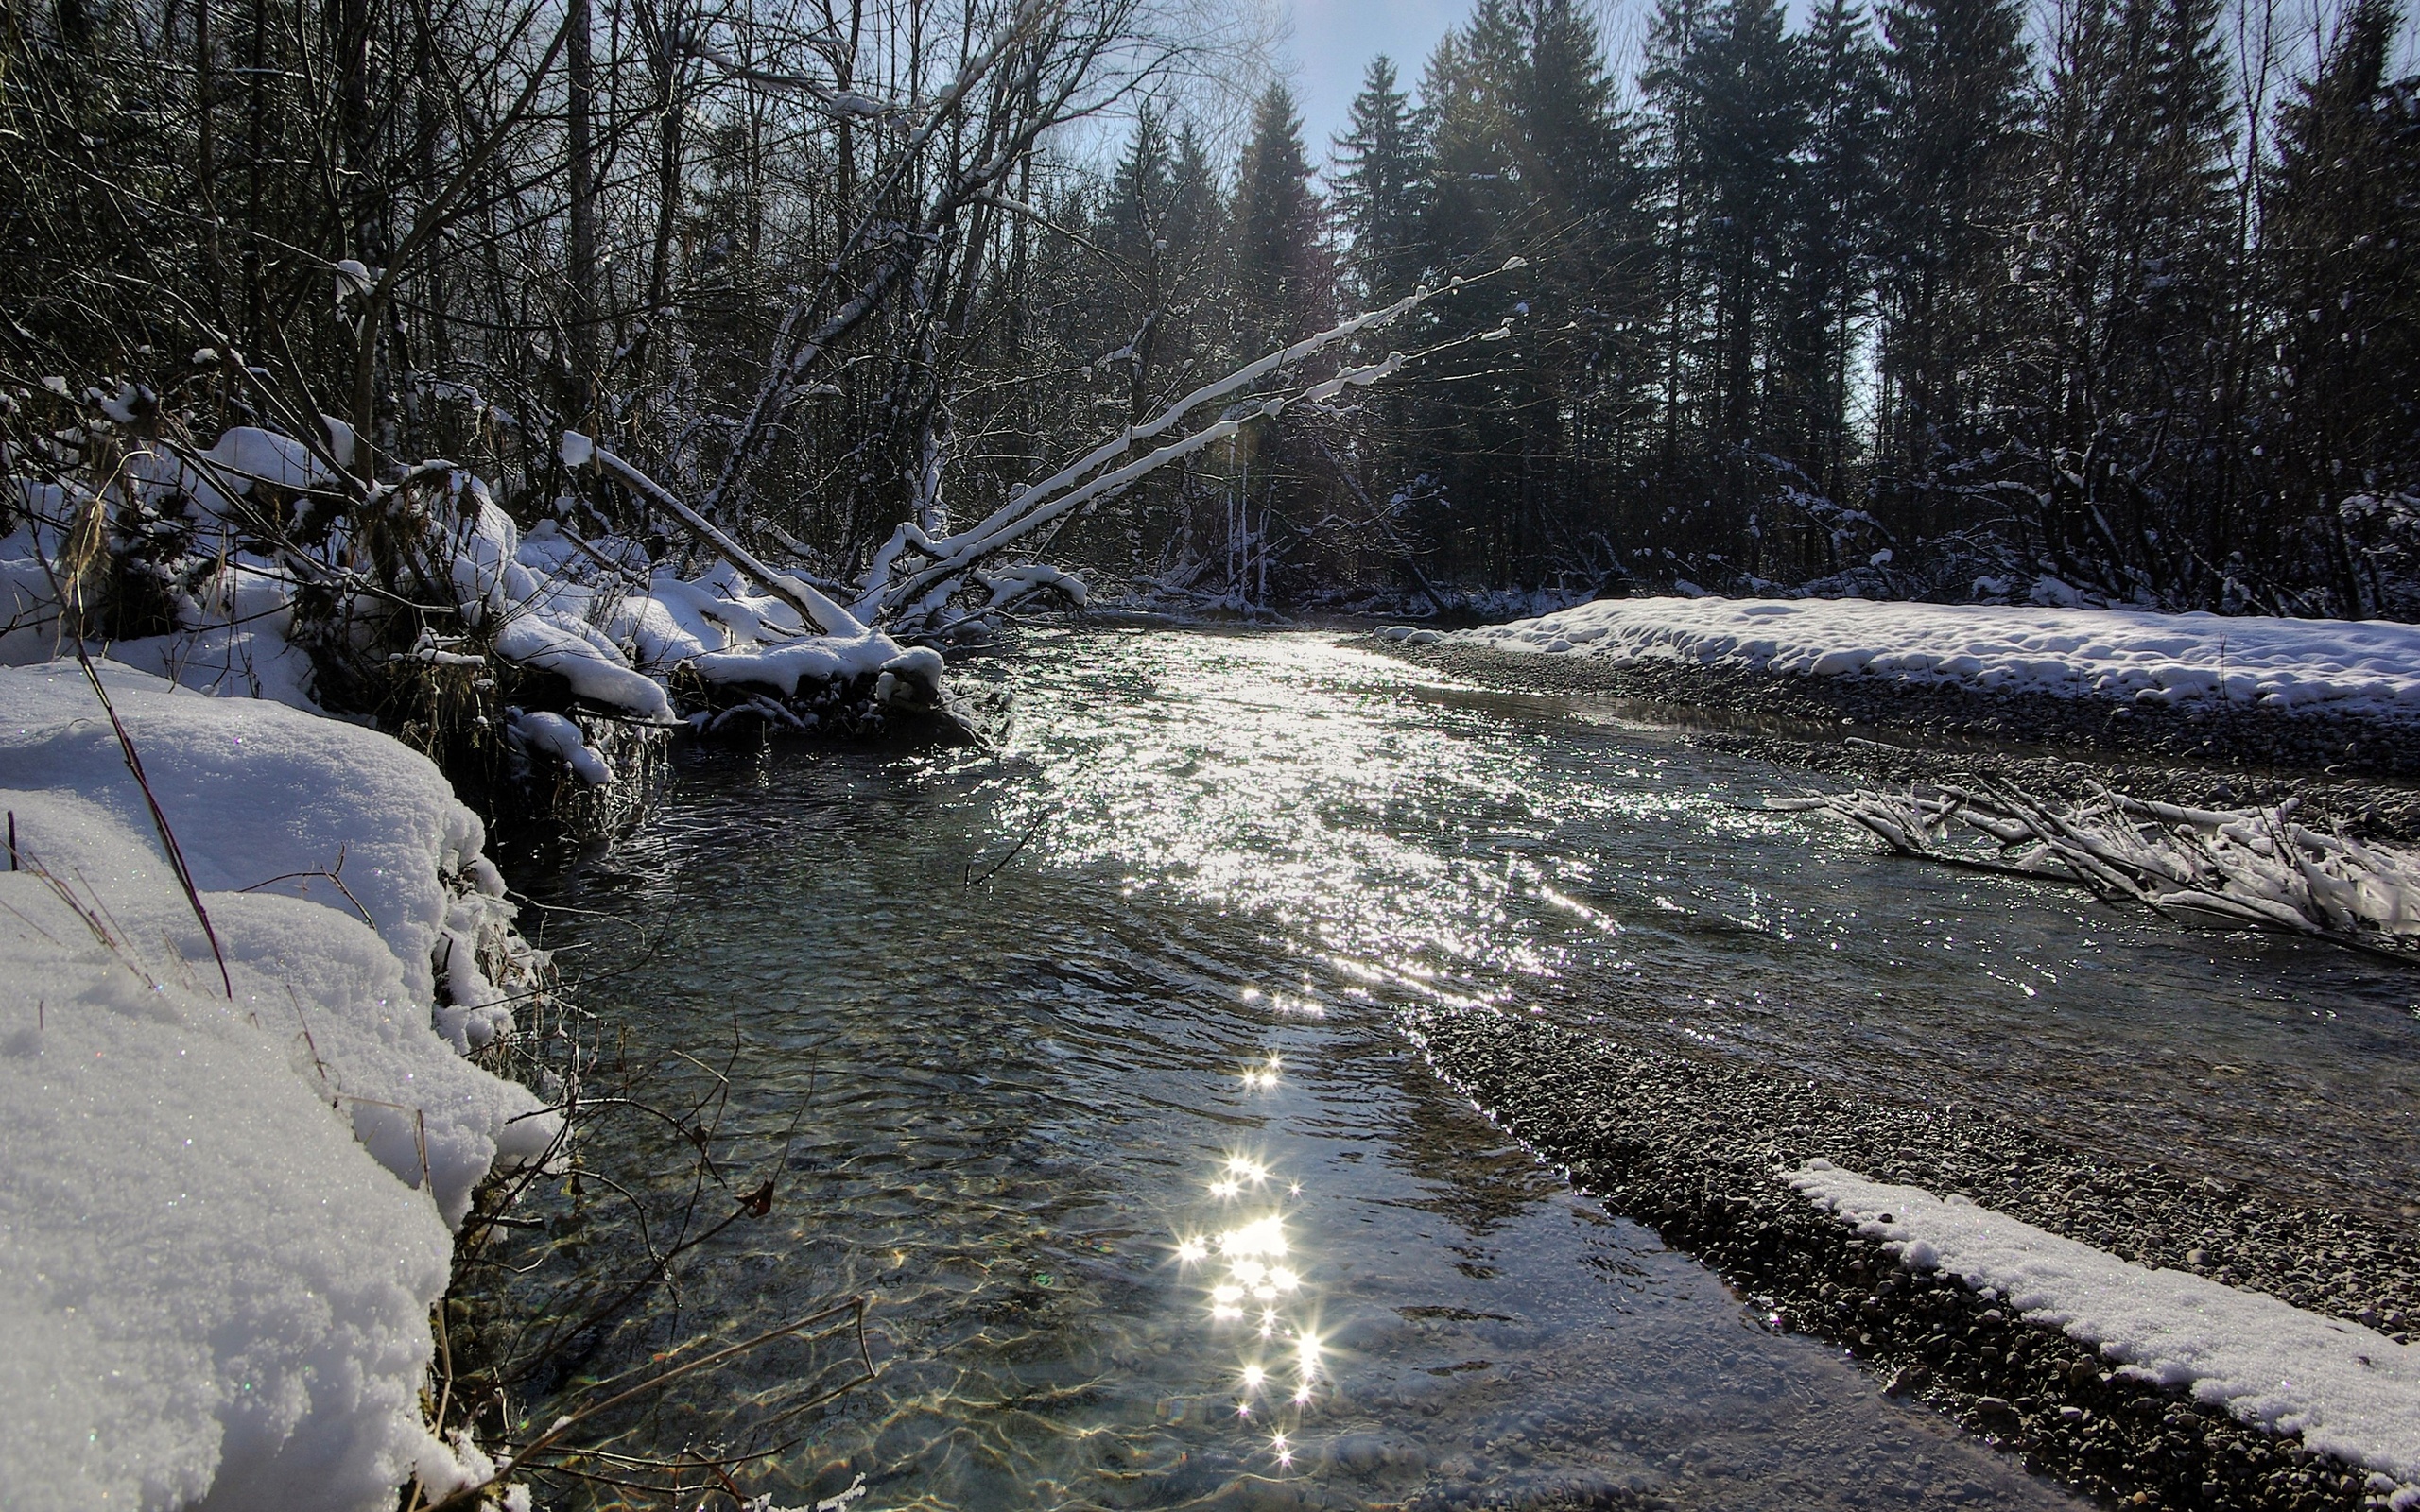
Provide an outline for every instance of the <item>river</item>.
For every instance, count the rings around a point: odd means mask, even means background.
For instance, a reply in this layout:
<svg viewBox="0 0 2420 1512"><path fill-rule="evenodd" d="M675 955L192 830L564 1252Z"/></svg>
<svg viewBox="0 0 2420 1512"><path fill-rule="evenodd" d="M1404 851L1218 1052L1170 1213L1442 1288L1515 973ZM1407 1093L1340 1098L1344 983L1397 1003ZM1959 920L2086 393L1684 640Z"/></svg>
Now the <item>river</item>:
<svg viewBox="0 0 2420 1512"><path fill-rule="evenodd" d="M616 1065L650 1064L649 1103L717 1123L704 1212L776 1175L773 1207L683 1258L678 1280L524 1389L570 1402L587 1382L689 1340L679 1359L859 1296L877 1378L803 1412L797 1404L852 1373L848 1337L781 1341L648 1397L569 1495L605 1504L683 1452L788 1446L734 1475L785 1508L864 1482L858 1508L1395 1506L2033 1507L2074 1503L1812 1338L1767 1332L1710 1272L1587 1202L1434 1078L1393 1026L1399 1005L1481 1003L1696 1054L1746 1057L1904 1101L1978 1106L2083 1145L2248 1180L2296 1197L2394 1213L2420 1173L2407 1112L2420 1088L2420 1022L2408 980L2307 945L2191 934L2045 886L1891 861L1856 834L1755 806L1815 780L1699 749L1631 710L1467 689L1316 632L1040 631L952 675L1011 686L1017 724L1003 753L911 755L796 747L684 753L654 815L612 847L517 873ZM645 1243L608 1181L666 1211L699 1179L694 1152L651 1111L597 1125L579 1197L541 1193L505 1255L528 1272L474 1298L502 1315L561 1307L565 1272L628 1270Z"/></svg>

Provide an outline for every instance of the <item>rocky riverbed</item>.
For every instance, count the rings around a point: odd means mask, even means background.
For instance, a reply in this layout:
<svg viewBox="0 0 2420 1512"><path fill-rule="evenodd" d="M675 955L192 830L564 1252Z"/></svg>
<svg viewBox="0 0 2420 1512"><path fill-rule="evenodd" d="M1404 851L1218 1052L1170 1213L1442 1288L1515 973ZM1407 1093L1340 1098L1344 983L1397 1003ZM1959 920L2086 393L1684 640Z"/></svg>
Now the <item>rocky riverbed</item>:
<svg viewBox="0 0 2420 1512"><path fill-rule="evenodd" d="M2239 801L2260 801L2290 782L2314 790L2340 790L2353 817L2373 805L2403 826L2420 822L2420 795L2404 784L2420 782L2420 724L2323 710L2278 712L2262 706L2187 700L2171 704L2026 692L1983 693L1959 685L1911 683L1875 676L1800 677L1662 661L1617 665L1581 658L1502 651L1446 641L1419 646L1373 639L1368 646L1487 687L1634 702L1737 740L1776 742L1775 749L1841 744L1836 764L1860 760L1847 737L1887 737L1887 744L1948 762L2040 758L2049 752L2086 753L2134 771L2190 772L2201 792L2232 791ZM2385 789L2359 779L2388 780Z"/></svg>
<svg viewBox="0 0 2420 1512"><path fill-rule="evenodd" d="M2388 1485L2153 1385L2123 1375L2058 1330L2030 1324L1952 1275L1910 1272L1783 1183L1777 1174L1816 1157L1885 1179L1954 1194L2147 1265L2185 1269L2367 1324L2407 1344L2420 1325L2420 1281L2410 1236L2351 1215L2286 1208L2239 1188L2148 1166L2117 1165L2007 1125L1945 1108L1893 1106L1721 1060L1642 1050L1565 1027L1488 1010L1438 1010L1408 1016L1406 1027L1436 1071L1585 1190L1720 1271L1769 1328L1811 1332L1869 1360L1893 1392L1912 1394L2050 1477L2118 1506L2300 1511L2384 1505Z"/></svg>
<svg viewBox="0 0 2420 1512"><path fill-rule="evenodd" d="M2107 1367L2090 1349L1945 1274L1909 1272L1783 1183L1776 1174L1817 1157L1878 1178L1954 1194L2144 1265L2186 1270L2362 1324L2408 1345L2420 1328L2420 1251L2410 1223L2284 1201L2226 1181L2112 1159L1969 1110L1902 1105L1722 1057L1636 1046L1533 1018L1443 1008L1409 1017L1406 1027L1438 1072L1584 1189L1719 1270L1769 1327L1815 1333L1871 1362L1891 1391L1914 1395L2076 1490L2120 1506L2307 1509L2385 1505L2392 1485ZM2305 819L2384 841L2420 838L2420 730L2355 716L1972 692L1858 678L1797 678L1662 662L1625 666L1443 644L1413 647L1372 642L1374 647L1494 690L1611 700L1610 712L1683 728L1701 745L1811 772L1885 785L1997 782L2048 798L2080 798L2101 788L2214 808L2296 802Z"/></svg>

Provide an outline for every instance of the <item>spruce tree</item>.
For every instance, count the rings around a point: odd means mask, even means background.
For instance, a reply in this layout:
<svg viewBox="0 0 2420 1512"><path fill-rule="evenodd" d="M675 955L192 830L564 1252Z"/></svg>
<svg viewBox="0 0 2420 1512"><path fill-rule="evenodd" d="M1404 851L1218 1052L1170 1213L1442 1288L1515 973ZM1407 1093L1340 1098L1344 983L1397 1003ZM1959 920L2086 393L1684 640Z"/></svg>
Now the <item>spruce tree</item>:
<svg viewBox="0 0 2420 1512"><path fill-rule="evenodd" d="M1427 177L1426 134L1406 93L1398 90L1394 64L1383 54L1369 64L1361 92L1352 103L1348 130L1337 140L1333 204L1348 241L1351 269L1363 298L1374 303L1388 302L1418 283L1422 215Z"/></svg>
<svg viewBox="0 0 2420 1512"><path fill-rule="evenodd" d="M1272 83L1258 100L1237 174L1233 215L1238 294L1249 304L1261 344L1273 345L1310 333L1332 309L1322 266L1321 207L1310 184L1312 174L1302 134L1302 123L1290 92L1281 83Z"/></svg>
<svg viewBox="0 0 2420 1512"><path fill-rule="evenodd" d="M2017 0L1886 0L1878 11L1884 42L1883 232L1889 248L1879 268L1885 313L1881 345L1883 464L1894 474L1884 490L1909 528L1930 531L1960 524L1958 464L1981 451L1997 364L1995 359L2009 300L2005 247L2024 204L2023 124L2030 65Z"/></svg>
<svg viewBox="0 0 2420 1512"><path fill-rule="evenodd" d="M1790 251L1779 314L1782 380L1771 401L1780 412L1771 421L1806 478L1831 504L1844 504L1853 494L1849 471L1854 452L1850 406L1853 363L1870 298L1874 221L1879 211L1876 131L1881 87L1880 65L1862 7L1851 0L1824 0L1811 20L1805 44L1811 112L1791 220ZM1841 563L1831 531L1824 527L1808 533L1807 569L1836 570Z"/></svg>
<svg viewBox="0 0 2420 1512"><path fill-rule="evenodd" d="M1704 182L1708 223L1703 237L1714 279L1718 352L1715 442L1726 472L1761 431L1761 369L1771 344L1768 327L1787 249L1798 167L1809 123L1806 75L1801 45L1785 35L1780 0L1722 0L1688 63L1699 77L1698 157Z"/></svg>
<svg viewBox="0 0 2420 1512"><path fill-rule="evenodd" d="M2041 503L2035 526L2050 570L2118 595L2188 596L2219 520L2205 444L2239 444L2204 432L2232 349L2223 322L2234 216L2225 193L2228 152L2224 69L2216 45L2216 0L2064 0L2055 17L2049 82L2038 129L2039 185L2025 254L2027 308L2014 313L2005 333L2018 387L2009 397L2009 430Z"/></svg>
<svg viewBox="0 0 2420 1512"><path fill-rule="evenodd" d="M1690 495L1707 414L1700 397L1708 391L1711 321L1707 251L1708 185L1703 137L1705 117L1704 78L1695 60L1706 39L1713 7L1708 0L1658 0L1648 32L1639 86L1645 98L1651 157L1651 191L1657 258L1655 301L1662 313L1653 355L1658 390L1651 494Z"/></svg>
<svg viewBox="0 0 2420 1512"><path fill-rule="evenodd" d="M1335 313L1333 265L1322 235L1324 210L1314 191L1299 117L1289 91L1272 83L1257 103L1238 169L1230 215L1235 281L1232 289L1247 351L1263 352L1290 342L1328 325ZM1228 498L1224 553L1231 592L1240 605L1264 603L1275 543L1317 518L1333 479L1323 458L1289 417L1266 420L1240 437L1233 454L1240 473Z"/></svg>
<svg viewBox="0 0 2420 1512"><path fill-rule="evenodd" d="M2283 112L2266 245L2276 357L2273 411L2262 438L2270 464L2269 508L2244 532L2235 570L2247 579L2315 577L2328 585L2327 610L2354 615L2419 608L2379 574L2378 559L2420 543L2420 521L2411 496L2420 479L2420 80L2389 81L2386 63L2403 20L2395 0L2355 0L2320 70Z"/></svg>

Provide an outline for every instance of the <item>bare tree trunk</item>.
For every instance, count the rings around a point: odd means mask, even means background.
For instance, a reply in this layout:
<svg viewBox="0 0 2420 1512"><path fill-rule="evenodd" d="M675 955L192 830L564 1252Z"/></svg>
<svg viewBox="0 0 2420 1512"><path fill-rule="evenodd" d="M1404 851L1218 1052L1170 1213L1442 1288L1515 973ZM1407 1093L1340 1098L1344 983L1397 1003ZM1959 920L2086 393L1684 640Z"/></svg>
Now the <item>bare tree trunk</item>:
<svg viewBox="0 0 2420 1512"><path fill-rule="evenodd" d="M598 366L596 358L596 245L593 133L594 85L592 68L593 13L591 0L570 0L566 56L569 222L566 269L569 284L566 317L571 387L569 411L577 427L594 430Z"/></svg>
<svg viewBox="0 0 2420 1512"><path fill-rule="evenodd" d="M683 168L685 103L682 83L684 61L679 50L679 34L684 21L682 0L674 0L660 24L654 42L660 50L658 118L657 212L644 318L649 332L641 339L652 346L652 327L660 319L668 297L673 238L681 209Z"/></svg>
<svg viewBox="0 0 2420 1512"><path fill-rule="evenodd" d="M216 161L215 64L210 0L196 0L194 22L195 98L198 116L196 180L197 198L210 221L203 239L203 276L220 325L226 324L223 298L223 278L215 170Z"/></svg>
<svg viewBox="0 0 2420 1512"><path fill-rule="evenodd" d="M247 237L243 258L245 287L245 343L249 352L262 349L267 324L266 272L259 240L265 211L268 92L267 62L268 0L252 0L247 77L248 108L246 160L247 180Z"/></svg>

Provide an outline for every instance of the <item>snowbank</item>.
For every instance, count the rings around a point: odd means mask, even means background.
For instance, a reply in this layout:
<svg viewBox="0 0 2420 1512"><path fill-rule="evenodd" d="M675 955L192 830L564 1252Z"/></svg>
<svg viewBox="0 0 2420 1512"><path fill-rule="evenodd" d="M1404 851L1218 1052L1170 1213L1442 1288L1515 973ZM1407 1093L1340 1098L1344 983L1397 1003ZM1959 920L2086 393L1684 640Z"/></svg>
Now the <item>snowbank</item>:
<svg viewBox="0 0 2420 1512"><path fill-rule="evenodd" d="M1541 617L1461 632L1454 640L1496 649L1573 656L1620 664L1665 661L1816 676L1860 675L1906 681L2073 695L2091 693L2155 703L2211 697L2290 709L2321 705L2420 718L2420 625L2160 613L2144 610L2011 608L1842 600L1779 601L1664 597L1597 601Z"/></svg>
<svg viewBox="0 0 2420 1512"><path fill-rule="evenodd" d="M1963 1277L1971 1287L1996 1289L2015 1312L2093 1345L2126 1374L2168 1385L2188 1386L2194 1398L2264 1429L2300 1433L2305 1444L2402 1483L2420 1483L2420 1349L2403 1346L2360 1325L2306 1312L2267 1295L2238 1290L2187 1273L2142 1268L1954 1195L1945 1200L1918 1188L1879 1183L1817 1160L1787 1177L1791 1186L1916 1269L1941 1268ZM2411 1492L2394 1503L2420 1503L2420 1492Z"/></svg>
<svg viewBox="0 0 2420 1512"><path fill-rule="evenodd" d="M462 1043L508 1025L510 1008L476 962L510 919L479 826L431 764L386 736L260 699L204 697L121 666L103 671L224 950L233 1000L92 690L74 662L0 671L0 801L15 823L14 868L0 874L0 1268L15 1288L0 1324L0 1500L11 1507L169 1506L209 1498L213 1507L379 1507L413 1472L448 1486L466 1473L424 1429L417 1398L432 1355L428 1312L447 1285L451 1232L486 1173L541 1156L557 1127L530 1092L464 1061L440 1027ZM434 1007L441 970L458 1006Z"/></svg>
<svg viewBox="0 0 2420 1512"><path fill-rule="evenodd" d="M643 548L614 536L584 541L552 519L523 533L479 478L439 461L372 493L390 530L408 542L405 579L387 587L452 602L467 633L434 637L386 659L476 672L491 660L559 678L579 708L643 728L667 726L677 717L668 689L686 675L697 684L793 698L875 681L907 653L889 636L853 625L821 634L782 598L756 591L737 570L720 563L691 580L650 563ZM263 698L317 711L312 657L292 642L300 583L342 584L355 573L351 494L307 446L268 431L237 426L206 452L135 451L112 489L131 497L152 541L140 564L175 615L173 631L110 644L112 659L202 692ZM57 564L78 511L92 504L46 482L5 479L24 509L0 545L0 663L26 665L61 653L57 596L45 560ZM522 750L564 760L585 782L610 784L616 777L587 742L521 741ZM265 520L291 529L274 552L262 543ZM321 521L316 546L294 544L305 520ZM908 680L938 686L916 662Z"/></svg>

